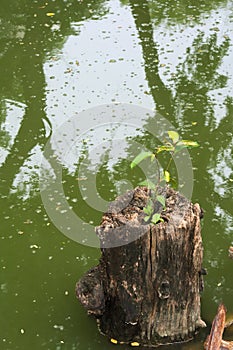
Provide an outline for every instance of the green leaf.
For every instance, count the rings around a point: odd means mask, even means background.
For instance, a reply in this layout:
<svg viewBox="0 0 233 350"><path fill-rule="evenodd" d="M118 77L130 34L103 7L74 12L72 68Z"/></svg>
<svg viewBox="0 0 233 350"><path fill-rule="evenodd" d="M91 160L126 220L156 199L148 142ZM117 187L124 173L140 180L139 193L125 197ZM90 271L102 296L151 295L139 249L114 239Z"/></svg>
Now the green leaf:
<svg viewBox="0 0 233 350"><path fill-rule="evenodd" d="M145 216L144 219L145 222L149 220L150 218L150 216Z"/></svg>
<svg viewBox="0 0 233 350"><path fill-rule="evenodd" d="M188 140L182 140L181 142L187 147L193 148L194 147L199 147L199 144L197 142Z"/></svg>
<svg viewBox="0 0 233 350"><path fill-rule="evenodd" d="M148 180L145 180L139 183L140 186L145 186L149 188L150 189L154 190L156 186L155 185L151 180L147 179Z"/></svg>
<svg viewBox="0 0 233 350"><path fill-rule="evenodd" d="M153 212L153 208L150 206L146 206L148 207L143 208L143 212L148 215L151 216Z"/></svg>
<svg viewBox="0 0 233 350"><path fill-rule="evenodd" d="M143 160L146 158L151 157L153 153L151 152L142 152L138 155L137 155L131 163L130 168L131 166L131 169L135 167L137 165Z"/></svg>
<svg viewBox="0 0 233 350"><path fill-rule="evenodd" d="M171 182L170 181L170 174L166 169L164 172L164 178L167 183Z"/></svg>
<svg viewBox="0 0 233 350"><path fill-rule="evenodd" d="M158 147L156 152L157 154L165 151L167 152L171 152L174 151L174 146L170 144L168 144L166 145L160 146Z"/></svg>
<svg viewBox="0 0 233 350"><path fill-rule="evenodd" d="M177 189L178 187L178 185L176 179L172 178L170 180L170 186L171 184L172 188Z"/></svg>
<svg viewBox="0 0 233 350"><path fill-rule="evenodd" d="M156 154L152 153L151 158L151 162L155 159L155 155Z"/></svg>
<svg viewBox="0 0 233 350"><path fill-rule="evenodd" d="M161 217L159 213L155 213L152 217L151 221L154 225L155 224L160 221L163 222L164 221Z"/></svg>
<svg viewBox="0 0 233 350"><path fill-rule="evenodd" d="M174 142L172 143L175 143L179 141L179 135L176 131L170 130L172 131L168 131L169 138Z"/></svg>
<svg viewBox="0 0 233 350"><path fill-rule="evenodd" d="M166 206L165 197L161 195L157 195L156 200L160 202L164 208Z"/></svg>
<svg viewBox="0 0 233 350"><path fill-rule="evenodd" d="M176 144L175 149L175 153L176 153L180 151L185 148L187 148L187 146L181 141L180 141Z"/></svg>

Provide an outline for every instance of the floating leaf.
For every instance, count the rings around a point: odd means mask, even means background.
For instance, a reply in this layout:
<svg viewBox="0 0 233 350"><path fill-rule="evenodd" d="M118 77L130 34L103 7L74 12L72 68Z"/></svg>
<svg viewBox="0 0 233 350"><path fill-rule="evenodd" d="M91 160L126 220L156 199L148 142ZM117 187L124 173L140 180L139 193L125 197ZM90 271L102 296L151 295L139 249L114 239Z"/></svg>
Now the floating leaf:
<svg viewBox="0 0 233 350"><path fill-rule="evenodd" d="M140 346L141 345L137 342L131 342L130 345L134 347Z"/></svg>
<svg viewBox="0 0 233 350"><path fill-rule="evenodd" d="M159 213L155 213L152 217L151 222L154 224L158 223L160 221L164 221L161 217Z"/></svg>
<svg viewBox="0 0 233 350"><path fill-rule="evenodd" d="M164 208L166 206L166 202L164 201L166 201L164 196L161 195L157 195L156 200L160 202Z"/></svg>
<svg viewBox="0 0 233 350"><path fill-rule="evenodd" d="M179 135L176 131L170 130L172 131L168 131L169 138L174 142L172 143L176 143L179 139Z"/></svg>
<svg viewBox="0 0 233 350"><path fill-rule="evenodd" d="M171 182L170 181L170 174L166 169L164 172L164 178L167 183Z"/></svg>
<svg viewBox="0 0 233 350"><path fill-rule="evenodd" d="M138 155L137 155L131 163L130 168L131 166L131 169L135 167L137 165L143 160L147 158L152 156L153 153L151 152L142 152Z"/></svg>
<svg viewBox="0 0 233 350"><path fill-rule="evenodd" d="M49 17L52 17L56 14L52 12L49 12L45 14Z"/></svg>
<svg viewBox="0 0 233 350"><path fill-rule="evenodd" d="M115 339L112 338L110 339L111 343L116 344L119 342Z"/></svg>

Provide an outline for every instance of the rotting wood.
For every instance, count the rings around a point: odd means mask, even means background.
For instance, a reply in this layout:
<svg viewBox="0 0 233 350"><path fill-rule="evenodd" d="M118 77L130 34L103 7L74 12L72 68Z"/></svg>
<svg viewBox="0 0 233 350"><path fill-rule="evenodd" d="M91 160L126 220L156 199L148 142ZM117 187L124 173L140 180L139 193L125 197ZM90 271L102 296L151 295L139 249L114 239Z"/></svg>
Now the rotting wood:
<svg viewBox="0 0 233 350"><path fill-rule="evenodd" d="M225 328L229 327L232 323L232 321L226 322L228 323L225 322L226 318L226 309L224 305L220 304L216 315L212 323L211 331L209 336L206 339L204 345L204 349L207 350L233 350L233 341L226 341L222 339L222 336Z"/></svg>
<svg viewBox="0 0 233 350"><path fill-rule="evenodd" d="M226 341L222 339L221 341L220 348L218 349L223 350L233 350L233 341ZM205 343L204 344L204 349L207 350L208 350L209 339L209 335L206 339ZM215 349L217 350L217 348Z"/></svg>
<svg viewBox="0 0 233 350"><path fill-rule="evenodd" d="M225 306L222 304L220 304L216 315L212 323L211 331L207 341L205 349L208 350L219 350L221 346L222 338L223 333L225 324L226 312Z"/></svg>
<svg viewBox="0 0 233 350"><path fill-rule="evenodd" d="M102 255L98 266L92 269L76 284L76 295L87 311L98 319L99 328L101 332L118 343L138 344L152 346L190 340L199 328L205 326L200 314L200 292L203 287L203 279L202 259L203 253L200 223L202 212L198 204L193 204L183 196L169 187L165 189L159 189L160 193L166 197L166 211L162 212L164 222L151 226L145 224L143 210L150 196L150 191L144 187L139 187L120 197L110 205L108 212L103 216L102 223L96 230L100 240ZM119 236L123 245L118 246L114 244L119 241ZM112 248L105 248L107 243L113 243Z"/></svg>
<svg viewBox="0 0 233 350"><path fill-rule="evenodd" d="M226 341L222 339L223 333L225 328L229 327L232 323L232 321L230 321L226 323L226 309L224 305L220 304L218 308L217 313L212 323L212 325L210 335L208 335L204 343L204 349L207 350L233 350L233 341Z"/></svg>

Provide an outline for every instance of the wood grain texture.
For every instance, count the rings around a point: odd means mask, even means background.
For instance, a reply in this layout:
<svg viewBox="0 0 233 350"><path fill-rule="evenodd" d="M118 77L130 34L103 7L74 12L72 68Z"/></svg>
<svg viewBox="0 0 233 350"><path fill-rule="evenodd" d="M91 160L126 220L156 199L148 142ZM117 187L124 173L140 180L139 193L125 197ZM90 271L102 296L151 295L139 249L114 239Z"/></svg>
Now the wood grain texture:
<svg viewBox="0 0 233 350"><path fill-rule="evenodd" d="M102 222L96 231L103 245L117 234L121 236L123 245L111 248L101 248L102 254L99 265L77 283L76 292L79 299L89 312L98 317L99 327L102 333L120 342L127 343L136 342L142 345L152 346L190 340L199 328L205 326L200 314L200 290L203 285L202 276L202 263L203 253L200 222L201 210L199 204L193 204L177 192L170 188L160 189L160 193L166 197L166 211L162 213L165 221L154 225L145 225L143 209L151 193L145 188L137 188L126 198L132 198L122 210L124 196L117 199L111 206L110 210L103 217ZM127 240L131 239L135 235L140 237L127 244Z"/></svg>

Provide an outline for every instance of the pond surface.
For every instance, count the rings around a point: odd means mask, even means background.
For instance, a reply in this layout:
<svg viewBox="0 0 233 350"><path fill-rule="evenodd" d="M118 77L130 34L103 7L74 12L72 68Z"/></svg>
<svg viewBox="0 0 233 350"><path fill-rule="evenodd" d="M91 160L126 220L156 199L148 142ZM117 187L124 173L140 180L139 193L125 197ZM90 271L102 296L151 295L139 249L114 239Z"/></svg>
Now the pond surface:
<svg viewBox="0 0 233 350"><path fill-rule="evenodd" d="M139 150L153 147L156 132L153 128L156 117L153 111L164 118L185 138L197 141L201 147L190 152L194 174L189 180L193 202L199 202L205 213L203 222L204 266L208 269L202 301L202 316L209 326L221 300L225 303L229 316L233 314L233 262L228 257L228 247L233 244L232 196L233 180L232 154L233 110L233 2L217 0L187 1L72 1L11 1L1 0L0 27L0 66L1 72L0 95L0 203L1 209L0 240L0 346L1 350L32 349L92 349L111 349L115 346L98 333L95 321L89 318L76 300L74 290L76 281L92 266L97 264L100 252L89 236L99 222L108 202L114 199L117 194L136 186L137 178L130 169L130 163ZM60 193L50 185L55 176L48 164L54 158L60 170ZM178 347L184 349L200 349L208 330L204 330L194 342ZM45 145L50 155L42 162ZM137 127L131 122L134 111L137 116ZM233 340L233 328L225 336ZM186 171L186 162L179 172ZM75 220L69 216L70 211L75 215ZM109 119L102 117L109 112ZM100 125L105 120L106 128Z"/></svg>

